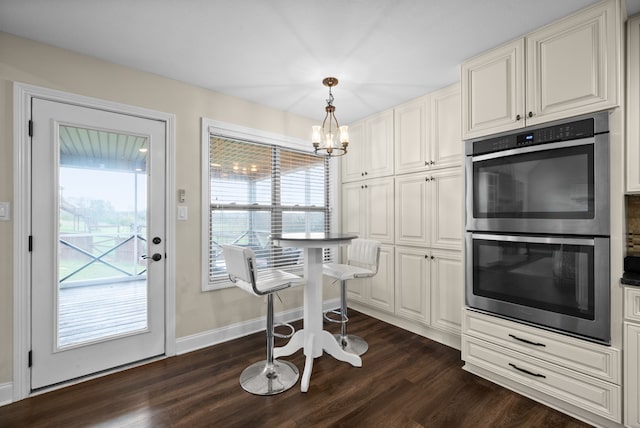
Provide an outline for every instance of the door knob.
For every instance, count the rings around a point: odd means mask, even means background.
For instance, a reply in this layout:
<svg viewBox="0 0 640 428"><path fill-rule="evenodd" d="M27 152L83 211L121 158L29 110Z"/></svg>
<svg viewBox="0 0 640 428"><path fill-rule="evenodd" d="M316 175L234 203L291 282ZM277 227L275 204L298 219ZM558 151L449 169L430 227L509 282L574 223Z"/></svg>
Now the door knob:
<svg viewBox="0 0 640 428"><path fill-rule="evenodd" d="M162 255L159 253L155 253L154 255L153 253L152 260L156 261L160 261L162 259Z"/></svg>

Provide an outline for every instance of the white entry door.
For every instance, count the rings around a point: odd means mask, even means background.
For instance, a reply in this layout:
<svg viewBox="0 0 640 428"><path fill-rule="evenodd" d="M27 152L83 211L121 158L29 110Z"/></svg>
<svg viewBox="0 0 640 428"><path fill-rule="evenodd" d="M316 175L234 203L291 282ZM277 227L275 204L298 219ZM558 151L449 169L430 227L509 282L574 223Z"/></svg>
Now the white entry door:
<svg viewBox="0 0 640 428"><path fill-rule="evenodd" d="M165 122L35 98L32 102L31 253L32 351L31 356L31 389L34 390L164 354L165 350L165 157L166 137Z"/></svg>

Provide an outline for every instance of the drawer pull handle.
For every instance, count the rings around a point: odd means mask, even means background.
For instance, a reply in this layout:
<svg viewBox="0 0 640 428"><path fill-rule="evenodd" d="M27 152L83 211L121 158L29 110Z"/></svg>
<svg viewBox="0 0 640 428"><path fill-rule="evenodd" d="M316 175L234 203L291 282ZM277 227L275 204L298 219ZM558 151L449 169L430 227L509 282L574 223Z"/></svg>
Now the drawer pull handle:
<svg viewBox="0 0 640 428"><path fill-rule="evenodd" d="M515 369L531 376L537 377L546 378L546 376L542 374L536 373L534 373L528 370L518 367L514 364L513 363L509 363L509 365Z"/></svg>
<svg viewBox="0 0 640 428"><path fill-rule="evenodd" d="M509 336L516 340L535 346L546 347L546 345L542 343L530 341L526 339L520 338L512 334L509 334Z"/></svg>

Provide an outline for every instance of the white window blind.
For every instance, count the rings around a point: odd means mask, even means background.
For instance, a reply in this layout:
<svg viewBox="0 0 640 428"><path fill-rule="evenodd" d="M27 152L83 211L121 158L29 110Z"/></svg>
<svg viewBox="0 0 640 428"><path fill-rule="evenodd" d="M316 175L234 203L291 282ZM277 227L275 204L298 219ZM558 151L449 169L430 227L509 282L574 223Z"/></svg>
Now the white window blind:
<svg viewBox="0 0 640 428"><path fill-rule="evenodd" d="M300 232L328 232L330 228L329 161L322 157L272 145L234 140L212 135L209 142L210 213L209 220L209 282L224 281L228 280L221 248L222 244L232 244L250 247L255 251L258 268L275 268L293 271L299 271L303 263L303 251L295 248L282 248L272 245L269 236L275 233Z"/></svg>

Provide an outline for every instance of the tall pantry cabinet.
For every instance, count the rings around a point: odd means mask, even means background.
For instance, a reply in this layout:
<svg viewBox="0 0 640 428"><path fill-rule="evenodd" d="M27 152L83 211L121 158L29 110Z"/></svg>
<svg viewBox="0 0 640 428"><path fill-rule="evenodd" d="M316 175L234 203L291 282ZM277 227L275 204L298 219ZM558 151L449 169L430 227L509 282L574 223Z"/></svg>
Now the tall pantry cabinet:
<svg viewBox="0 0 640 428"><path fill-rule="evenodd" d="M391 147L393 152L384 156L388 163L380 162L374 170L363 155L356 159L351 152L342 158L342 231L382 241L381 270L371 281L379 281L377 285L360 281L349 281L348 286L349 302L366 313L370 307L388 315L384 320L409 328L426 335L433 330L459 338L463 300L463 170L462 166L463 152L460 121L461 115L460 84L455 84L351 125L350 129L356 129L356 134L351 133L351 146L359 145L365 150L386 150ZM393 135L389 136L388 127L378 125L392 120ZM385 131L385 143L381 138L381 129ZM372 142L376 138L375 149Z"/></svg>

